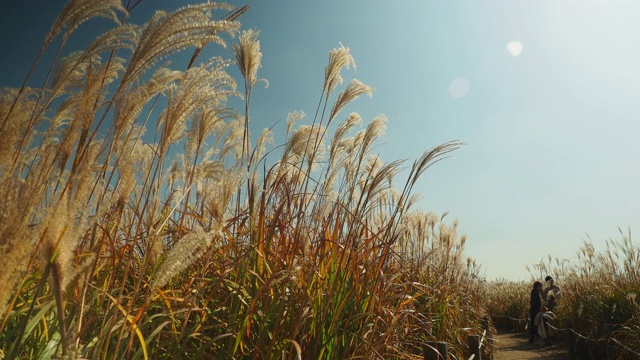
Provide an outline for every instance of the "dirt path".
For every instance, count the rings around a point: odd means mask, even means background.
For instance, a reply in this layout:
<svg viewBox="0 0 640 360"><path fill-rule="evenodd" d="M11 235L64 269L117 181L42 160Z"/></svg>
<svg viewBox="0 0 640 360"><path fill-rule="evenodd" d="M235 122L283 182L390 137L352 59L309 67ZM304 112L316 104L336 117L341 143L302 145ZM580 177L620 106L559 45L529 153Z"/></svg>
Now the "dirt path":
<svg viewBox="0 0 640 360"><path fill-rule="evenodd" d="M493 360L536 360L540 359L553 360L567 360L568 356L563 344L556 344L549 346L545 346L541 343L529 344L527 336L520 333L498 333L495 337L495 342L497 351Z"/></svg>

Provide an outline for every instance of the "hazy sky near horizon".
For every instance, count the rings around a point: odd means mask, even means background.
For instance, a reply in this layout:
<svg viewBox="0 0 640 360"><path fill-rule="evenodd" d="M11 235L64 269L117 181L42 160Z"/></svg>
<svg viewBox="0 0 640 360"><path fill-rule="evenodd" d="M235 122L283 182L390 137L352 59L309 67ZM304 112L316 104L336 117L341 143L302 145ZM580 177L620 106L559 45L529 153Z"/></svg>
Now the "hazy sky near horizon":
<svg viewBox="0 0 640 360"><path fill-rule="evenodd" d="M253 94L252 128L255 133L274 124L276 133L285 131L287 113L300 109L312 116L319 98L328 51L341 43L350 48L358 69L342 71L346 83L353 77L376 89L372 98L359 99L350 110L358 111L367 122L381 113L390 118L385 143L378 148L384 160L419 158L424 150L456 138L468 144L429 170L415 188L424 196L418 207L439 213L449 212L448 219L459 218L460 232L468 234L466 253L481 262L487 278L530 279L525 268L548 256L572 259L588 235L601 250L607 237L621 238L616 227L640 229L640 140L640 24L637 20L640 2L622 1L417 1L335 1L256 1L230 3L252 7L241 19L244 28L259 29L264 63L258 75L269 80L269 88L258 87ZM48 29L65 2L58 0L0 1L0 43L2 47L0 86L19 86L35 58ZM171 9L188 1L144 0L132 14L132 20L147 18L157 8ZM79 44L95 36L95 23L83 24L74 40Z"/></svg>

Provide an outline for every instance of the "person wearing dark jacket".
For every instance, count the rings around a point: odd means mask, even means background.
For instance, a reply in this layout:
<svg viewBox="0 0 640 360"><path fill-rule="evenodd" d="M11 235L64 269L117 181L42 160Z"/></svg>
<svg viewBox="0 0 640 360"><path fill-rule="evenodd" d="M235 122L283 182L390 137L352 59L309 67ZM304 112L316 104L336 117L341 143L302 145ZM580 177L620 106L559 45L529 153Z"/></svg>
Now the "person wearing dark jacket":
<svg viewBox="0 0 640 360"><path fill-rule="evenodd" d="M533 343L538 335L536 327L534 324L534 320L536 316L540 311L542 307L542 282L536 281L533 285L530 296L529 325L529 343Z"/></svg>

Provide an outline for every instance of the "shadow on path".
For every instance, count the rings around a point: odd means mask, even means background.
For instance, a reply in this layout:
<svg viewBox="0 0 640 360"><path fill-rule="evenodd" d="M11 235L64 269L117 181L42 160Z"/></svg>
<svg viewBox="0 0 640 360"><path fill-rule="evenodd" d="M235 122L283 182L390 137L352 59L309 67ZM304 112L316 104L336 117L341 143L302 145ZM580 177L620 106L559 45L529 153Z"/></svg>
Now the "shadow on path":
<svg viewBox="0 0 640 360"><path fill-rule="evenodd" d="M500 332L494 337L496 349L494 360L535 360L539 359L554 360L568 360L568 355L564 344L554 344L550 346L546 346L542 343L529 344L527 335L520 333L508 333Z"/></svg>

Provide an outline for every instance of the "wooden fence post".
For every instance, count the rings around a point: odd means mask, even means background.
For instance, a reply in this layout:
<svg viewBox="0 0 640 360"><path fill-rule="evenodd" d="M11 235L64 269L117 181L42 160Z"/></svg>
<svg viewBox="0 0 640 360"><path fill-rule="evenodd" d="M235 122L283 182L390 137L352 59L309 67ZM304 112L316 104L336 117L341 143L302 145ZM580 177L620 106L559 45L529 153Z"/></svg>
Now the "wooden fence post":
<svg viewBox="0 0 640 360"><path fill-rule="evenodd" d="M575 335L573 332L572 326L572 322L569 318L566 322L567 334L568 351L569 357L570 360L577 360L575 352Z"/></svg>
<svg viewBox="0 0 640 360"><path fill-rule="evenodd" d="M469 357L474 356L473 360L481 360L482 358L482 353L480 347L480 341L481 339L479 335L468 335L467 337L468 349L468 354L467 354Z"/></svg>
<svg viewBox="0 0 640 360"><path fill-rule="evenodd" d="M448 354L447 343L439 341L437 342L428 342L423 347L424 360L448 360Z"/></svg>
<svg viewBox="0 0 640 360"><path fill-rule="evenodd" d="M611 338L611 333L613 330L613 326L610 324L605 323L604 326L604 330L606 338L606 344L605 342L606 350L606 356L607 360L609 360L613 359L613 355L611 353L611 347L609 346L610 336Z"/></svg>

